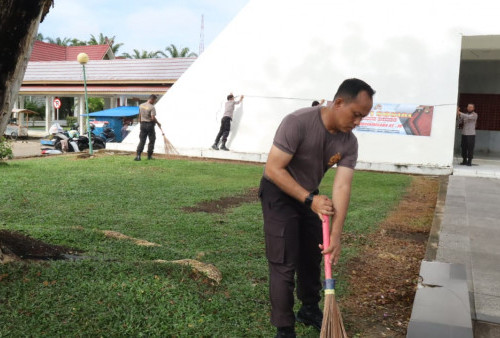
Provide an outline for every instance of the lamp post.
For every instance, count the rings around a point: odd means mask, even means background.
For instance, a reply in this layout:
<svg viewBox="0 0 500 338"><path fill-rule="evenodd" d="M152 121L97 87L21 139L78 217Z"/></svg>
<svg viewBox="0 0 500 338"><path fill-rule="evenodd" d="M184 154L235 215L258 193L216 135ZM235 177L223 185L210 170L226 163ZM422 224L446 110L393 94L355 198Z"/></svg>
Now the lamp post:
<svg viewBox="0 0 500 338"><path fill-rule="evenodd" d="M91 133L89 118L88 98L87 95L86 77L85 66L89 59L88 55L85 53L79 53L77 57L77 61L82 65L83 69L84 84L85 96L85 102L87 119L86 120L86 125L88 133L89 147L89 154L93 156L93 151Z"/></svg>

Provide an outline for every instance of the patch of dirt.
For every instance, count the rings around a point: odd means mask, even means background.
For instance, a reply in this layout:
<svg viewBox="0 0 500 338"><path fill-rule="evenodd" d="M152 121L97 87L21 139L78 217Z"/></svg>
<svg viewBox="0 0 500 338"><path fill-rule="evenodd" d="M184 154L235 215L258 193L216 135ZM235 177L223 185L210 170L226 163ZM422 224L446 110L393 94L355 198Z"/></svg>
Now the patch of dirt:
<svg viewBox="0 0 500 338"><path fill-rule="evenodd" d="M0 247L3 254L3 258L0 262L5 262L22 259L46 260L53 259L64 259L66 255L73 255L79 252L75 249L56 245L49 244L14 231L0 230Z"/></svg>
<svg viewBox="0 0 500 338"><path fill-rule="evenodd" d="M379 230L371 235L352 236L344 236L343 241L344 245L355 240L362 240L365 244L360 255L356 258L347 263L349 278L349 286L351 293L340 300L344 320L347 330L348 336L375 337L405 337L410 317L417 285L421 261L425 255L427 241L434 214L439 186L439 179L432 177L414 177L412 182L404 197L399 204L380 225Z"/></svg>
<svg viewBox="0 0 500 338"><path fill-rule="evenodd" d="M129 240L133 241L136 245L143 246L161 246L159 244L140 239L134 238L115 231L107 230L103 230L104 235L109 238L119 239L124 240Z"/></svg>
<svg viewBox="0 0 500 338"><path fill-rule="evenodd" d="M258 202L258 188L251 188L245 193L238 195L226 197L217 200L213 200L202 202L194 206L184 207L182 210L186 212L195 212L218 213L225 213L227 209L233 208L245 203Z"/></svg>

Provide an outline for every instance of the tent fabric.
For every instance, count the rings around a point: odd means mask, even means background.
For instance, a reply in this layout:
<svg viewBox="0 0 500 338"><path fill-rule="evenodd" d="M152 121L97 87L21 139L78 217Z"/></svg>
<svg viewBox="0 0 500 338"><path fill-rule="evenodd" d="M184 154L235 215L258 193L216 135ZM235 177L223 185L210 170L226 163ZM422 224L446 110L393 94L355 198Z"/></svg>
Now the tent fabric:
<svg viewBox="0 0 500 338"><path fill-rule="evenodd" d="M93 117L130 117L135 116L139 114L139 107L137 106L120 106L122 107L118 107L104 110L103 111L95 112L88 114L88 116ZM83 116L87 116L87 114L82 114Z"/></svg>

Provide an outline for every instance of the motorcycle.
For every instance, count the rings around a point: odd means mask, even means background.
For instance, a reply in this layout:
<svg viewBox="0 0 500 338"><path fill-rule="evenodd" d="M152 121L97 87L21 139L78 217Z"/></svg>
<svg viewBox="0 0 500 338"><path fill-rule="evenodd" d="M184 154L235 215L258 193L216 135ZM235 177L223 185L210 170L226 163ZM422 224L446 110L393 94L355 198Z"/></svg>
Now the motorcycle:
<svg viewBox="0 0 500 338"><path fill-rule="evenodd" d="M116 140L116 136L113 129L109 127L105 127L103 131L99 136L103 138L105 138L104 139L106 143L111 142L115 142Z"/></svg>
<svg viewBox="0 0 500 338"><path fill-rule="evenodd" d="M59 132L54 134L53 138L55 139L54 145L54 149L59 150L65 152L80 152L84 150L89 148L89 142L87 134L83 135L79 135L78 130L78 125L74 124L72 130ZM92 131L93 129L91 124L91 131L92 147L97 150L101 149L105 149L105 141L102 137L96 136Z"/></svg>

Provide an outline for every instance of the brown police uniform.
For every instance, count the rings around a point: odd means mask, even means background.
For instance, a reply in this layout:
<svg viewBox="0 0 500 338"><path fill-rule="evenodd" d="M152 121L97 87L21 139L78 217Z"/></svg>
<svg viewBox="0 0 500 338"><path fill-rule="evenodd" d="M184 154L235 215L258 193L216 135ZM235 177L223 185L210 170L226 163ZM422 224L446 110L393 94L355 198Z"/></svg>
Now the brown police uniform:
<svg viewBox="0 0 500 338"><path fill-rule="evenodd" d="M293 326L296 322L293 310L294 301L295 275L297 273L297 297L305 304L317 304L321 298L320 293L322 286L320 280L322 254L317 244L322 243L321 222L317 214L304 204L283 192L264 175L261 181L259 193L263 211L266 252L270 273L269 287L271 304L271 323L277 327ZM354 168L357 160L358 144L355 135L351 132L346 133L338 132L334 134L328 132L321 118L321 106L297 110L284 118L276 133L273 144L281 150L294 156L286 168L292 177L306 190L317 194L319 185L326 171L334 165Z"/></svg>

